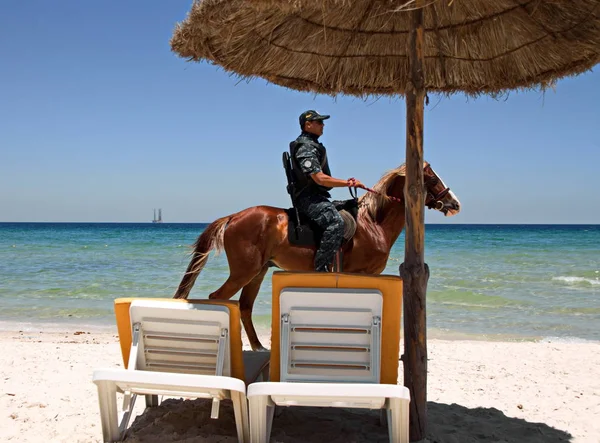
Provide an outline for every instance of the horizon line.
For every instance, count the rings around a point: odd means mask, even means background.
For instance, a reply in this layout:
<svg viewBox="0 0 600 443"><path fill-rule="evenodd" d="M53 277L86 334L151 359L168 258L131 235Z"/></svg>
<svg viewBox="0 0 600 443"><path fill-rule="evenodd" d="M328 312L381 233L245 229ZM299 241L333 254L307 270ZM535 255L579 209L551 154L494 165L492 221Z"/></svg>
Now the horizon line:
<svg viewBox="0 0 600 443"><path fill-rule="evenodd" d="M210 224L215 220L207 222L168 222L154 223L151 221L89 221L0 221L0 224L137 224L160 225L194 224ZM438 226L469 226L484 225L507 226L529 225L532 226L600 226L600 223L587 223L583 222L571 223L517 223L502 223L482 222L480 223L423 223L427 226L435 225Z"/></svg>

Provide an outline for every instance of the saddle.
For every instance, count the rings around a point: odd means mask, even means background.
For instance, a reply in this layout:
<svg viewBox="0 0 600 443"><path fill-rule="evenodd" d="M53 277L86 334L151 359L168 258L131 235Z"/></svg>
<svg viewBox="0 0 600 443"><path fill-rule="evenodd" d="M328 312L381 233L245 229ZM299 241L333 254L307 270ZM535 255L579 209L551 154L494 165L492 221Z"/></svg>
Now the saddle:
<svg viewBox="0 0 600 443"><path fill-rule="evenodd" d="M302 246L319 246L323 231L321 228L301 213L295 206L286 210L288 217L288 238L291 244ZM357 200L351 199L349 200L332 202L340 214L344 222L344 227L343 244L347 243L355 235L357 223L358 205Z"/></svg>
<svg viewBox="0 0 600 443"><path fill-rule="evenodd" d="M294 245L305 246L319 246L323 230L297 209L295 205L295 198L297 194L296 185L294 181L290 156L288 152L283 152L283 163L288 183L287 187L287 191L290 195L293 207L286 210L288 217L288 238L290 243ZM344 222L344 237L343 244L351 240L356 230L357 217L358 213L358 202L356 198L352 199L332 202L341 215Z"/></svg>

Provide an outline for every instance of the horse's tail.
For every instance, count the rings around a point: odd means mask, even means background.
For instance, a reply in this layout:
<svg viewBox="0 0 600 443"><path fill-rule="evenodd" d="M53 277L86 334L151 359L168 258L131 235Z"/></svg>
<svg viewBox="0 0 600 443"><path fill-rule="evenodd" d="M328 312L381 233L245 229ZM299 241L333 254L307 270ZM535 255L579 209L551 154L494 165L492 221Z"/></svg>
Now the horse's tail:
<svg viewBox="0 0 600 443"><path fill-rule="evenodd" d="M199 274L204 267L208 259L210 251L214 249L219 252L224 248L224 234L225 228L232 216L228 216L218 219L210 224L198 238L193 246L192 258L176 292L173 298L180 299L186 299L188 296Z"/></svg>

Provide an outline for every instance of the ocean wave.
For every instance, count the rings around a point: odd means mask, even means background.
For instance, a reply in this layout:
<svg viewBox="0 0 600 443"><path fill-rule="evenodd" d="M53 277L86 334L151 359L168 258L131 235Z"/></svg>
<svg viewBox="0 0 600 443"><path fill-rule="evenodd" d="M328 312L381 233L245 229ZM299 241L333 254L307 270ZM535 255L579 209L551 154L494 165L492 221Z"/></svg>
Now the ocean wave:
<svg viewBox="0 0 600 443"><path fill-rule="evenodd" d="M593 285L600 285L600 279L596 278L597 279L588 278L573 276L560 276L556 277L553 277L552 280L564 282L568 284L578 284L583 283Z"/></svg>

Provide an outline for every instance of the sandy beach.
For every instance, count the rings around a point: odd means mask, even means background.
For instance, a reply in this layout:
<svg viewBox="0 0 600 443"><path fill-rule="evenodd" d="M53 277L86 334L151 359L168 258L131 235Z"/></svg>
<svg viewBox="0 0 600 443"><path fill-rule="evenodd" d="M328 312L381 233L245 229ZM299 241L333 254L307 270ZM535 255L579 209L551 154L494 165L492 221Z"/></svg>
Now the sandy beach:
<svg viewBox="0 0 600 443"><path fill-rule="evenodd" d="M559 442L600 443L600 344L596 343L451 341L431 340L429 344L429 371L428 386L429 430L428 441L432 443L503 442ZM122 366L116 333L79 330L43 331L33 329L26 331L5 331L0 333L2 356L0 360L0 441L24 442L102 442L96 390L91 378L94 368ZM141 398L136 407L140 412L126 438L130 442L236 442L232 408L223 402L220 420L210 420L210 405L201 400L187 401L165 400L160 407L144 412ZM379 425L377 411L284 408L277 413L272 434L272 442L387 442L387 430Z"/></svg>

